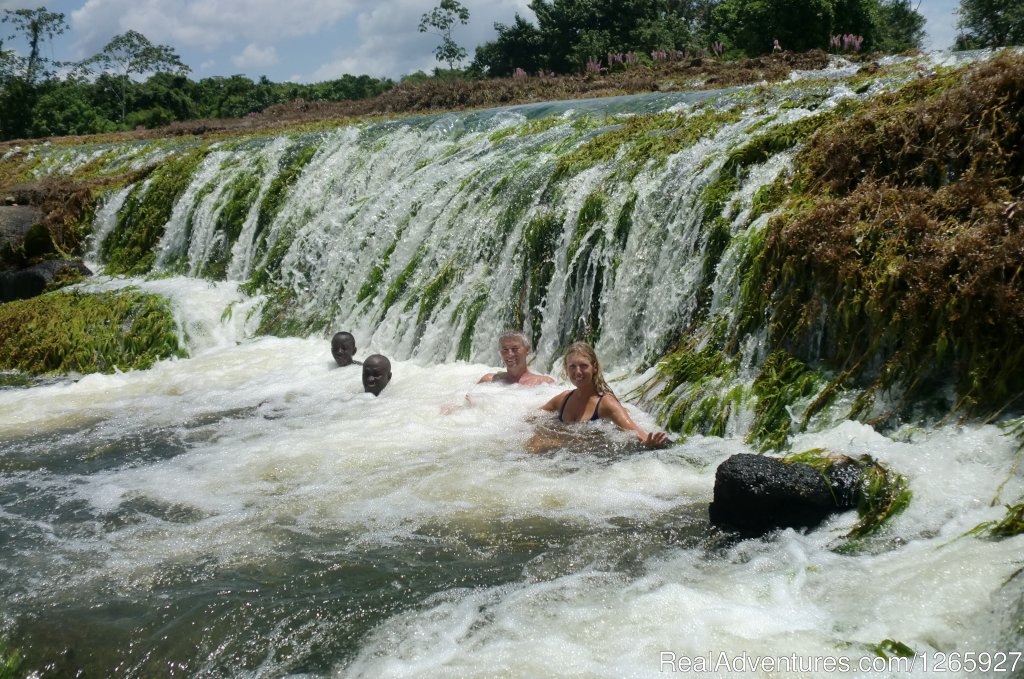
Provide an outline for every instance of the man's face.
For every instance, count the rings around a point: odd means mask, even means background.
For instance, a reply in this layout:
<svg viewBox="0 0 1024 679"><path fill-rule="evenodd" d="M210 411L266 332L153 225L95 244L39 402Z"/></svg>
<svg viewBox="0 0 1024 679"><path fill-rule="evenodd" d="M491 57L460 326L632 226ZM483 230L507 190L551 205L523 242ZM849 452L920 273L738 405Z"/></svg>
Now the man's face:
<svg viewBox="0 0 1024 679"><path fill-rule="evenodd" d="M375 360L371 358L366 360L363 365L362 380L365 392L371 393L378 396L388 384L391 378L390 366L382 361Z"/></svg>
<svg viewBox="0 0 1024 679"><path fill-rule="evenodd" d="M499 341L499 348L502 360L509 371L514 371L521 366L525 366L527 352L525 346L516 338L506 338Z"/></svg>
<svg viewBox="0 0 1024 679"><path fill-rule="evenodd" d="M333 356L338 366L345 366L350 365L353 361L353 357L356 352L356 348L354 338L348 335L332 338L331 351Z"/></svg>

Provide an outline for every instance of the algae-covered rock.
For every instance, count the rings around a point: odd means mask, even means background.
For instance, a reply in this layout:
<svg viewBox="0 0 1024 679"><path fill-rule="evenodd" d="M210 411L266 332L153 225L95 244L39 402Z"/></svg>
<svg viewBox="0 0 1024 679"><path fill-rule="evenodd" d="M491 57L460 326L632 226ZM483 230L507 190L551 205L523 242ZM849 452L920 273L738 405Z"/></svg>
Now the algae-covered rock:
<svg viewBox="0 0 1024 679"><path fill-rule="evenodd" d="M15 301L0 305L0 370L17 370L28 374L113 372L117 370L146 369L159 360L175 356L185 356L168 302L159 296L132 290L92 293L74 290L70 292L54 292L28 300Z"/></svg>
<svg viewBox="0 0 1024 679"><path fill-rule="evenodd" d="M32 298L54 288L72 283L92 275L91 271L80 261L48 260L24 269L0 273L0 302L7 302Z"/></svg>

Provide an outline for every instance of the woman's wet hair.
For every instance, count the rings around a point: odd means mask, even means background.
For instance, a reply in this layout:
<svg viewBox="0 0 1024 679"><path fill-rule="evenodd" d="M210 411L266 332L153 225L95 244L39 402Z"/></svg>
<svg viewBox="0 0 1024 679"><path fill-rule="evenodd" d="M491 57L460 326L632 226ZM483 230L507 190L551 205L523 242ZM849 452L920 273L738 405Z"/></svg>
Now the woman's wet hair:
<svg viewBox="0 0 1024 679"><path fill-rule="evenodd" d="M583 355L594 366L593 377L593 383L595 391L599 394L604 394L613 393L605 380L600 362L593 348L588 344L584 342L575 342L568 347L563 358L563 369L568 379L568 360L570 355L575 354Z"/></svg>

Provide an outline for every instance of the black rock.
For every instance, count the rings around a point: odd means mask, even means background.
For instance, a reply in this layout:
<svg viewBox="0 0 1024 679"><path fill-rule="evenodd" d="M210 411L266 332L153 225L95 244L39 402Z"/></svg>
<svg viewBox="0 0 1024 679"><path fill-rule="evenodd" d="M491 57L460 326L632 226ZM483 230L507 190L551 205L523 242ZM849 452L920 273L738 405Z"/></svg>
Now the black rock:
<svg viewBox="0 0 1024 679"><path fill-rule="evenodd" d="M774 529L786 527L809 528L818 526L828 515L856 507L862 469L855 461L846 459L833 463L825 473L805 464L783 462L778 458L749 454L739 454L731 457L721 464L716 472L713 501L709 508L711 522L720 527L738 532L744 536L762 535Z"/></svg>
<svg viewBox="0 0 1024 679"><path fill-rule="evenodd" d="M0 302L7 302L22 299L27 299L42 294L46 289L48 285L60 278L80 275L91 277L92 273L81 261L49 260L24 269L0 273Z"/></svg>

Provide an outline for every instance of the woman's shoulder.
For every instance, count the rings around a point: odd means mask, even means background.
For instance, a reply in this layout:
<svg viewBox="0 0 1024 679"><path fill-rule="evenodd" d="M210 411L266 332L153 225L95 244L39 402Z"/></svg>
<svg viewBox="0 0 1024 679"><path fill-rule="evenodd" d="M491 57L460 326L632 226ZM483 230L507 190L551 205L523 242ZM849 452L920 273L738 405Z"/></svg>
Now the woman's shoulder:
<svg viewBox="0 0 1024 679"><path fill-rule="evenodd" d="M561 405L565 398L575 390L565 390L555 395L548 400L542 408L548 410L557 410Z"/></svg>

